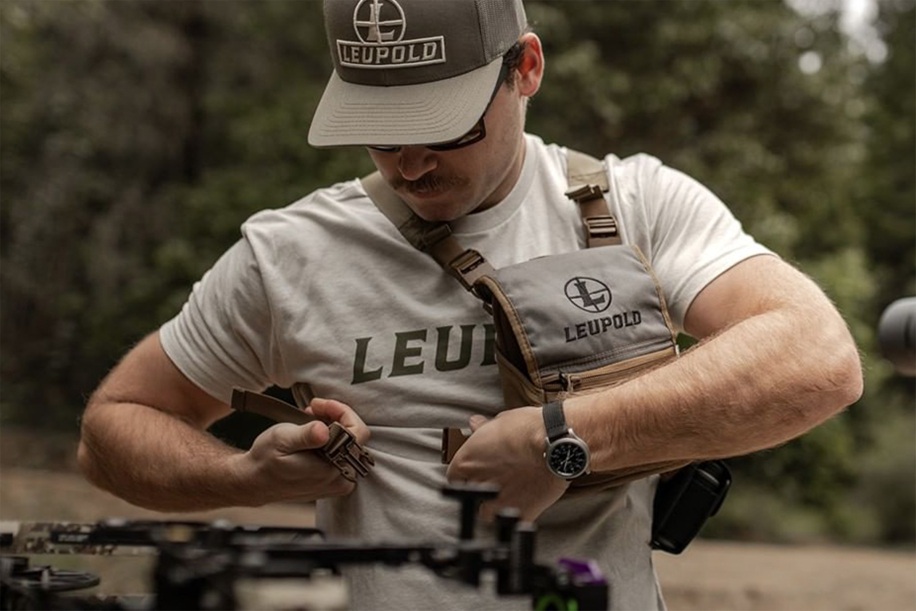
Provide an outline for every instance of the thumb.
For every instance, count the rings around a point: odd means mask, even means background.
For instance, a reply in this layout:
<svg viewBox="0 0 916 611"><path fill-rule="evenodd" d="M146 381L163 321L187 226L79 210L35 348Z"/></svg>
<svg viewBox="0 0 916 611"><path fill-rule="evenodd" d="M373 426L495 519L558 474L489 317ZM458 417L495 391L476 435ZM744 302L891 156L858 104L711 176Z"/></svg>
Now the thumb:
<svg viewBox="0 0 916 611"><path fill-rule="evenodd" d="M324 446L329 441L329 431L327 425L319 421L315 421L304 425L298 426L293 425L288 428L284 427L282 431L278 431L278 449L285 453L293 453L308 450L318 449Z"/></svg>
<svg viewBox="0 0 916 611"><path fill-rule="evenodd" d="M472 433L477 431L481 427L488 422L487 418L481 415L475 415L470 417L469 422Z"/></svg>

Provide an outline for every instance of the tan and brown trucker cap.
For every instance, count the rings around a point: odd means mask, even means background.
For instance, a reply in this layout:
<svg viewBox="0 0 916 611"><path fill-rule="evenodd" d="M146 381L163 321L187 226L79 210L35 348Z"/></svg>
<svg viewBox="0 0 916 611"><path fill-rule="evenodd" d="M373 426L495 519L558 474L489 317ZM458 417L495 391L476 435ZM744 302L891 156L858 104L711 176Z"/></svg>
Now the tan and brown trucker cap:
<svg viewBox="0 0 916 611"><path fill-rule="evenodd" d="M526 28L527 22L522 0L324 0L324 14L334 70L311 124L308 140L315 147L355 145L416 145L440 143L456 139L468 132L481 117L496 87L504 53L515 43Z"/></svg>

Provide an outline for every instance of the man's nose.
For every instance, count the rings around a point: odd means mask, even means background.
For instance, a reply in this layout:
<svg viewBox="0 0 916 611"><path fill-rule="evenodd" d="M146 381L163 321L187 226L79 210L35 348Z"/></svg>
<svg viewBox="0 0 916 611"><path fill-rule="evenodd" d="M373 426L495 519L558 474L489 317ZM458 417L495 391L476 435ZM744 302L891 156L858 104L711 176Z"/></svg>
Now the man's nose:
<svg viewBox="0 0 916 611"><path fill-rule="evenodd" d="M401 175L405 180L414 181L419 179L429 172L436 169L438 165L437 157L434 152L425 147L417 146L407 146L402 148L399 154L398 169Z"/></svg>

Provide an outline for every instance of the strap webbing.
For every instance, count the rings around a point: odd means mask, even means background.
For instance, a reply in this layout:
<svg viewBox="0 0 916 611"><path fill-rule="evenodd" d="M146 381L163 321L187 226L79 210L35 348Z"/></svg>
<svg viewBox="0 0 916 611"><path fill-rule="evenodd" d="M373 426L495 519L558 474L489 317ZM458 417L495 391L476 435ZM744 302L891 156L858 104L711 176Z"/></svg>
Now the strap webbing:
<svg viewBox="0 0 916 611"><path fill-rule="evenodd" d="M378 171L361 179L362 185L379 210L385 215L412 246L431 255L443 269L458 279L467 290L474 292L474 286L482 276L492 274L494 270L478 251L463 248L451 234L449 223L426 221L414 213L381 176ZM588 248L621 244L615 217L611 215L604 195L610 188L604 163L588 155L568 149L567 164L567 178L569 189L565 194L578 203L587 234L587 244Z"/></svg>
<svg viewBox="0 0 916 611"><path fill-rule="evenodd" d="M474 293L474 286L479 278L493 273L493 269L477 250L463 248L451 234L451 229L448 223L426 221L414 213L381 176L378 171L360 180L364 188L377 207L395 226L408 242L416 248L431 255L441 267L456 278L468 290Z"/></svg>
<svg viewBox="0 0 916 611"><path fill-rule="evenodd" d="M567 158L567 177L569 189L565 194L580 205L580 213L586 228L588 248L622 244L616 220L610 213L604 193L610 190L605 163L586 154L568 149Z"/></svg>
<svg viewBox="0 0 916 611"><path fill-rule="evenodd" d="M599 186L603 192L609 191L610 187L603 162L589 155L567 148L567 178L570 191L583 185L592 184Z"/></svg>
<svg viewBox="0 0 916 611"><path fill-rule="evenodd" d="M411 245L420 250L426 252L436 243L450 236L451 230L447 223L426 221L415 214L387 183L377 171L360 180L367 193L381 212L386 216Z"/></svg>
<svg viewBox="0 0 916 611"><path fill-rule="evenodd" d="M308 424L316 419L303 411L281 400L267 395L234 387L231 398L231 407L237 411L254 413L271 419L277 422L288 422L299 425Z"/></svg>

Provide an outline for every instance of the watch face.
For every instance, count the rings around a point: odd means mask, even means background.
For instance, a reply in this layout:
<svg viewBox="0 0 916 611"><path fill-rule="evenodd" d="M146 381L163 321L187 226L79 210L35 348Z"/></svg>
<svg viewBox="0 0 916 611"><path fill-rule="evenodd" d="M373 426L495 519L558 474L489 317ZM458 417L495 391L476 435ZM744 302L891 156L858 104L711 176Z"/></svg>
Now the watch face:
<svg viewBox="0 0 916 611"><path fill-rule="evenodd" d="M588 466L588 455L586 449L577 443L568 440L559 442L551 448L548 460L548 465L551 471L562 477L569 478L577 477L585 472Z"/></svg>

